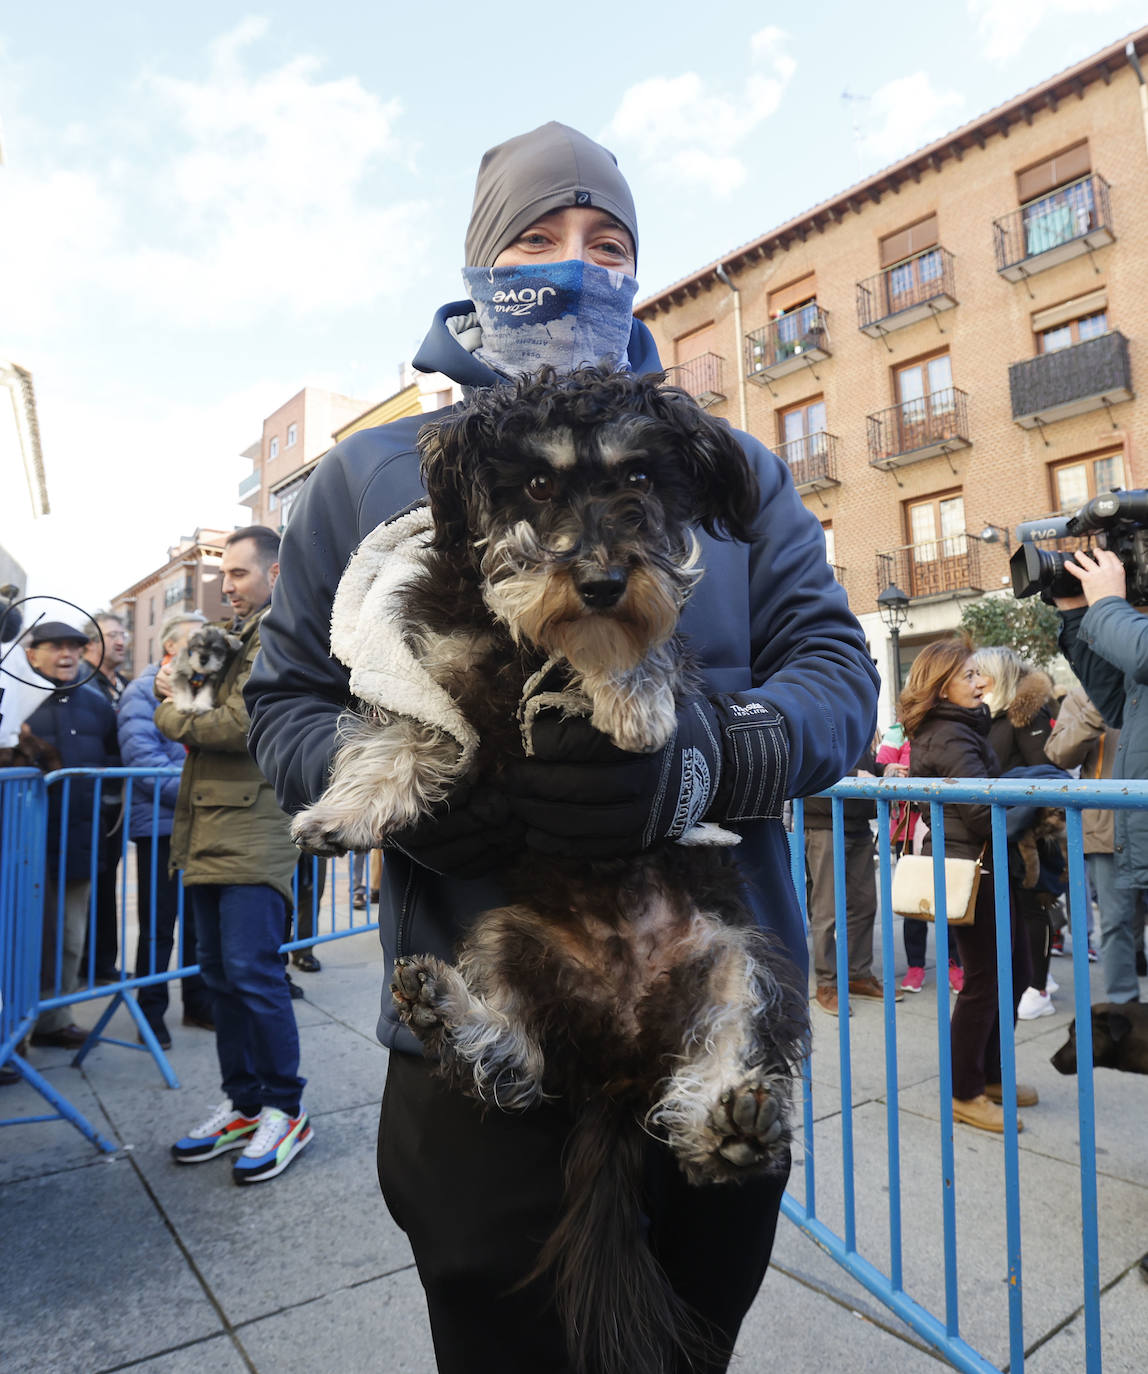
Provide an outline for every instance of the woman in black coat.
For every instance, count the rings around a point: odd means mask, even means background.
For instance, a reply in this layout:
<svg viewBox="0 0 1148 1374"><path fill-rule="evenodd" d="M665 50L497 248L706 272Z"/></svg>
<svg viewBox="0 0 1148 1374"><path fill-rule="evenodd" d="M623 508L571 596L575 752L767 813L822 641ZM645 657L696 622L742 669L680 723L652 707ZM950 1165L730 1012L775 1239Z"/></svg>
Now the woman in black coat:
<svg viewBox="0 0 1148 1374"><path fill-rule="evenodd" d="M973 925L954 928L965 973L964 985L956 1000L951 1022L953 1119L987 1131L1003 1132L996 947L995 889L991 867L991 809L984 804L964 804L945 807L945 856L976 859L985 851ZM991 718L983 699L986 685L967 640L955 638L929 644L915 659L898 708L906 735L911 741L911 777L994 778L1001 770L988 738ZM1014 1025L1016 1004L1030 980L1027 940L1017 938L1015 914L1010 903L1013 961ZM1017 1084L1018 1105L1031 1106L1038 1101L1036 1089ZM931 836L926 839L925 850L931 853Z"/></svg>

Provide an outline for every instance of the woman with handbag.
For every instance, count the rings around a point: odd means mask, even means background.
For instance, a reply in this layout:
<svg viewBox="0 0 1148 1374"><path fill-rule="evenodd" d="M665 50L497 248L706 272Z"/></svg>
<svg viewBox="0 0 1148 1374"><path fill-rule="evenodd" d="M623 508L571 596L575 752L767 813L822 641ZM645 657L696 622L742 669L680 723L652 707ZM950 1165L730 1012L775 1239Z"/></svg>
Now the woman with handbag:
<svg viewBox="0 0 1148 1374"><path fill-rule="evenodd" d="M1004 1133L1002 1098L996 952L995 890L991 866L991 811L988 805L966 804L945 807L945 857L981 861L981 880L976 893L973 923L954 927L964 971L964 985L957 997L951 1021L953 1120L987 1131ZM961 637L928 644L915 660L900 699L899 714L911 744L911 777L950 778L997 777L1000 767L988 739L991 717L983 702L986 680L977 669L971 644ZM1029 982L1028 944L1023 935L1018 940L1016 917L1010 902L1013 963L1014 1026L1016 1003ZM1034 1106L1039 1098L1034 1088L1017 1084L1017 1105ZM932 853L932 835L925 840L925 852Z"/></svg>

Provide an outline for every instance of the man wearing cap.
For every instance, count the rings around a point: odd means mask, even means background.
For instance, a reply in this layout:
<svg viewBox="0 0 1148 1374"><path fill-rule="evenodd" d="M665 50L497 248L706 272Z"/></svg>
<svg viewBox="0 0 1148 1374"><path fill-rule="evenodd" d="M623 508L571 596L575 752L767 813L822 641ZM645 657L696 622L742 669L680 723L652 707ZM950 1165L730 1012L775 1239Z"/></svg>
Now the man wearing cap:
<svg viewBox="0 0 1148 1374"><path fill-rule="evenodd" d="M73 992L80 986L82 957L87 931L90 898L95 781L73 778L67 789L67 838L62 850L64 787L57 785L50 790L46 860L44 923L41 982L43 997L53 997ZM75 685L87 636L64 622L40 621L25 638L27 660L32 669L52 684L54 691L27 719L30 732L58 751L63 767L108 767L119 763L115 712L102 693L88 681ZM74 1048L82 1045L88 1034L71 1022L67 1006L42 1012L32 1035L32 1044ZM97 833L96 855L97 873L103 858Z"/></svg>
<svg viewBox="0 0 1148 1374"><path fill-rule="evenodd" d="M388 983L396 954L433 953L450 960L457 938L475 914L504 902L497 871L503 858L523 850L604 855L640 850L656 797L625 798L632 824L621 834L618 821L626 786L612 766L570 762L587 755L592 727L573 720L553 733L566 795L554 801L555 755L516 768L515 794L476 785L465 800L406 833L386 851L379 910L386 965L379 1036L392 1049L379 1133L379 1176L388 1206L410 1239L427 1297L439 1371L566 1369L563 1335L544 1280L524 1285L559 1207L567 1118L552 1104L514 1115L486 1111L435 1076L413 1037L393 1019ZM712 725L710 772L733 780L705 819L734 823L746 839L739 850L757 920L777 934L802 970L808 961L781 817L783 798L810 794L838 780L862 752L873 731L877 678L862 634L828 568L819 522L801 505L786 467L752 437L739 436L763 492L759 539L751 546L700 538L705 574L685 609L683 626L700 661L705 694L690 700ZM573 129L552 122L493 148L482 160L466 243L465 298L441 308L414 362L423 372L443 372L467 389L495 386L548 363L560 372L605 359L641 374L661 370L652 336L632 314L638 239L633 199L611 153ZM422 416L353 435L328 454L304 489L284 538L280 575L247 694L252 716L250 745L288 812L313 803L326 786L339 714L350 702L347 670L330 656L327 637L335 588L351 554L370 531L422 497L416 441ZM717 1351L704 1370L723 1370L768 1262L784 1180L759 1178L735 1187L690 1187L663 1146L651 1139L646 1152L648 1239L675 1290L705 1321ZM519 316L496 308L510 289L531 308Z"/></svg>

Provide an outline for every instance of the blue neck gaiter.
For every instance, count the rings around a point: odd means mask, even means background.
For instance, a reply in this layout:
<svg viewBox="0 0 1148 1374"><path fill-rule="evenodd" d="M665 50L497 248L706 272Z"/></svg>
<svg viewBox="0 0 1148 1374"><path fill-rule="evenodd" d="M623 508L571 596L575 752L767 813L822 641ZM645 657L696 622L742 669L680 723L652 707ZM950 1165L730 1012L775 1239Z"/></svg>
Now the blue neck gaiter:
<svg viewBox="0 0 1148 1374"><path fill-rule="evenodd" d="M546 364L565 374L582 364L606 363L618 371L625 370L632 323L632 303L639 283L632 276L577 260L526 265L463 269L464 282L476 310L483 338L474 354L499 375L508 378L534 372Z"/></svg>

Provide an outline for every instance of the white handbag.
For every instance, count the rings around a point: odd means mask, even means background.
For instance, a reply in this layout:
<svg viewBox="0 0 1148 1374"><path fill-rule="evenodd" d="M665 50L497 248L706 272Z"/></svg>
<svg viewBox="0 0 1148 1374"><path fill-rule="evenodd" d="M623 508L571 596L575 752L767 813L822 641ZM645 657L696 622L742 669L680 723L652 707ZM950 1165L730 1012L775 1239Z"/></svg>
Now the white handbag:
<svg viewBox="0 0 1148 1374"><path fill-rule="evenodd" d="M895 914L934 922L936 915L933 862L933 856L908 854L899 859L894 870L892 886L892 907ZM944 862L947 917L949 925L972 925L975 919L975 908L982 872L980 859L946 858Z"/></svg>

